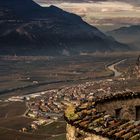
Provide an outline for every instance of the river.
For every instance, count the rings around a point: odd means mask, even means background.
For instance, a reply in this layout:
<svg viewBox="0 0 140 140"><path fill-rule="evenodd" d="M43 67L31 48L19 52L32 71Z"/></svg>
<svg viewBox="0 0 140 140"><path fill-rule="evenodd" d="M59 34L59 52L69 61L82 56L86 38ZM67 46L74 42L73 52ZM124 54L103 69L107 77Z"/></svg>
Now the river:
<svg viewBox="0 0 140 140"><path fill-rule="evenodd" d="M118 77L122 75L122 73L118 71L115 67L115 66L119 65L119 64L124 62L125 61L127 60L125 59L122 60L118 62L116 62L108 66L108 69L114 72L114 77Z"/></svg>

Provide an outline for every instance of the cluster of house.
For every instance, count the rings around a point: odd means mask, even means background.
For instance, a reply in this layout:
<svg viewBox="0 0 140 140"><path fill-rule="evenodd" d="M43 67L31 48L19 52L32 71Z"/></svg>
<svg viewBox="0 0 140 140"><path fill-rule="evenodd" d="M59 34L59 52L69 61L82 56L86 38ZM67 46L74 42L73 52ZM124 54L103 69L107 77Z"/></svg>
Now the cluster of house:
<svg viewBox="0 0 140 140"><path fill-rule="evenodd" d="M50 118L55 119L57 119L63 115L63 112L69 104L79 105L81 101L92 100L94 100L95 97L100 99L108 95L115 94L113 87L114 83L118 83L121 81L114 81L111 79L106 79L108 80L104 80L89 82L84 83L86 84L79 84L72 86L66 86L60 89L51 90L43 92L43 94L39 94L30 96L30 99L28 95L28 100L27 102L29 110L27 114L25 114L29 117L34 118L38 118L42 117L46 119ZM115 91L119 93L119 89Z"/></svg>
<svg viewBox="0 0 140 140"><path fill-rule="evenodd" d="M45 118L40 119L42 118L39 119L34 121L26 127L21 128L19 131L22 132L32 132L38 129L40 126L48 124L53 122L53 121L48 119L48 120L43 119Z"/></svg>

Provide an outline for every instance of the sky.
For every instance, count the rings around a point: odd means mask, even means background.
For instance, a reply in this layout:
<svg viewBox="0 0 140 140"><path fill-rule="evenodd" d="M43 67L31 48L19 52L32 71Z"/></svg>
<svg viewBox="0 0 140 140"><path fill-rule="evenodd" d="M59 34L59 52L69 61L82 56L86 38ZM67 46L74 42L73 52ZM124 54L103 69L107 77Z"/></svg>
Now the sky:
<svg viewBox="0 0 140 140"><path fill-rule="evenodd" d="M105 30L110 30L123 26L127 26L135 24L140 24L140 0L33 0L35 1L41 5L44 6L54 5L59 7L69 12L71 12L80 15L83 19L84 20L90 24L100 28L101 29L107 31Z"/></svg>

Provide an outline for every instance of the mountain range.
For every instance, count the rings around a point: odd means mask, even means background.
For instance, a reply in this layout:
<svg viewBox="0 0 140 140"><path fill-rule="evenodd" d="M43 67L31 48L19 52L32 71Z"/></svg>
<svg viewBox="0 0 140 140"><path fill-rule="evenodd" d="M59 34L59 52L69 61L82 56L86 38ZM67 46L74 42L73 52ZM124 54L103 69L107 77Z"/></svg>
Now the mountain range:
<svg viewBox="0 0 140 140"><path fill-rule="evenodd" d="M99 52L114 51L127 51L132 49L128 46L118 42L113 38L106 35L96 28L83 21L81 17L71 13L65 11L55 6L46 7L42 7L33 1L31 0L4 0L0 2L0 54L9 54L30 55L62 55L79 54L83 52L85 53L99 51Z"/></svg>
<svg viewBox="0 0 140 140"><path fill-rule="evenodd" d="M136 49L140 50L140 25L133 25L126 27L122 27L118 29L117 29L107 32L107 34L113 36L117 41L127 44L135 49Z"/></svg>

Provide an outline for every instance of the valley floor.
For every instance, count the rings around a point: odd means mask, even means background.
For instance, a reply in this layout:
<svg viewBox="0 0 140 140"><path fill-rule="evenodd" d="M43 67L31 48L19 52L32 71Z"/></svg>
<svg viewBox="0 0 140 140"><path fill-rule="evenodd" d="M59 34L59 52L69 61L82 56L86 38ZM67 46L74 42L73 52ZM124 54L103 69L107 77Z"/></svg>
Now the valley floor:
<svg viewBox="0 0 140 140"><path fill-rule="evenodd" d="M1 57L0 64L0 74L1 78L0 85L0 120L1 118L0 127L0 139L7 140L25 140L35 140L39 139L44 140L48 139L49 140L65 140L65 130L66 124L63 119L63 111L67 105L71 103L78 104L82 98L87 99L92 95L101 97L105 95L121 91L121 92L130 91L138 91L140 86L139 85L139 79L135 78L128 78L127 74L130 70L130 66L133 68L137 59L137 57L133 54L121 55L123 54L117 54L115 55L94 55L78 56L61 58L37 57L13 57L13 59L6 57ZM114 74L116 76L115 71L122 73L114 78ZM56 81L62 81L57 83Z"/></svg>

